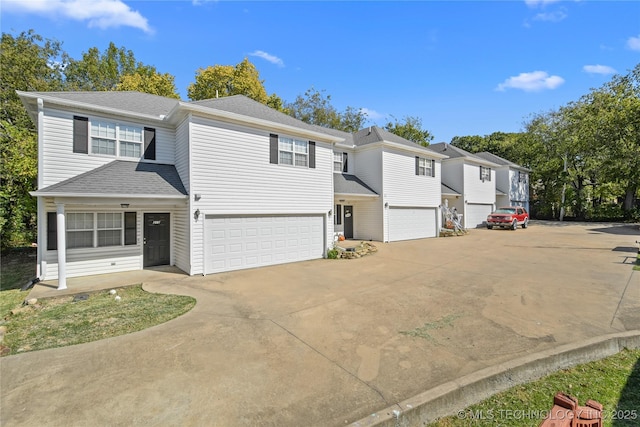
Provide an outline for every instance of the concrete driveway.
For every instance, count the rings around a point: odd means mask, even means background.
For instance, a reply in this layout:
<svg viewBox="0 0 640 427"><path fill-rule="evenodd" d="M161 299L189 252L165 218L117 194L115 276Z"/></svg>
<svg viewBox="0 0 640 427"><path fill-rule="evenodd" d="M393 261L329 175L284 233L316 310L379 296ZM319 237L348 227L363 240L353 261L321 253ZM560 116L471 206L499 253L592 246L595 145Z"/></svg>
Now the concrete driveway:
<svg viewBox="0 0 640 427"><path fill-rule="evenodd" d="M1 425L6 426L120 426L143 425L182 426L342 426L455 378L536 352L616 332L640 329L640 272L632 272L635 241L640 239L638 225L534 223L528 230L473 230L465 237L430 239L377 245L380 252L357 260L320 260L200 277L154 272L145 279L145 289L152 292L185 294L197 297L197 307L180 318L144 331L97 342L1 358Z"/></svg>

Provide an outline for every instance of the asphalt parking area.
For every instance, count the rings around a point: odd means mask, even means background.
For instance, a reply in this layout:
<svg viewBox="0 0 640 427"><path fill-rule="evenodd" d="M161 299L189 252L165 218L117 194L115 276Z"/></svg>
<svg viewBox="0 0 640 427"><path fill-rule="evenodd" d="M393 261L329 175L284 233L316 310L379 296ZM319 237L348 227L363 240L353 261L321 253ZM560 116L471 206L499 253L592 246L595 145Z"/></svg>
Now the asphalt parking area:
<svg viewBox="0 0 640 427"><path fill-rule="evenodd" d="M199 277L168 273L144 284L149 291L188 294L198 298L197 307L182 317L142 332L93 343L2 358L2 425L203 425L308 425L337 426L349 423L450 380L539 351L611 333L640 329L640 276L627 260L640 233L637 225L533 223L524 231L474 229L466 236L380 244L377 254L353 260L320 260Z"/></svg>

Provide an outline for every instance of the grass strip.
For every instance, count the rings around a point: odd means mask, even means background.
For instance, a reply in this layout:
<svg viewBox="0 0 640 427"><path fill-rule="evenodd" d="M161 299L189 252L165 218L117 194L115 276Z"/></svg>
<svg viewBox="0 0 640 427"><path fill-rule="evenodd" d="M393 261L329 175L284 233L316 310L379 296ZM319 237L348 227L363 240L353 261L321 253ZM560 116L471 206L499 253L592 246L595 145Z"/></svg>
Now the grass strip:
<svg viewBox="0 0 640 427"><path fill-rule="evenodd" d="M106 291L89 294L86 300L74 300L74 296L56 297L39 300L35 305L23 305L22 301L27 297L28 293L14 290L0 292L0 322L6 329L4 337L2 354L7 355L84 343L121 335L145 329L165 322L181 315L193 308L196 302L193 297L149 293L143 290L141 284L127 287L116 288L117 294L113 295Z"/></svg>
<svg viewBox="0 0 640 427"><path fill-rule="evenodd" d="M563 392L577 397L580 404L584 405L587 399L593 399L604 405L603 423L604 427L635 427L640 425L640 349L625 350L603 359L556 372L533 382L513 387L479 403L462 410L455 416L446 417L428 425L431 427L478 426L502 426L525 427L538 426L552 406L554 393Z"/></svg>

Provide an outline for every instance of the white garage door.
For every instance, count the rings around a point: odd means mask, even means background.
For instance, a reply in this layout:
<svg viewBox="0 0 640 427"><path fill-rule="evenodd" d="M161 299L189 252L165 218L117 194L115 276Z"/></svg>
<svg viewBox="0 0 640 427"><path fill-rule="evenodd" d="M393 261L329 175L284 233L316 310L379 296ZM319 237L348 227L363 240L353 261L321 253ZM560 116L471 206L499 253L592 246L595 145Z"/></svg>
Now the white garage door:
<svg viewBox="0 0 640 427"><path fill-rule="evenodd" d="M409 208L389 207L389 241L395 241L435 237L437 232L436 217L436 208Z"/></svg>
<svg viewBox="0 0 640 427"><path fill-rule="evenodd" d="M302 216L207 216L205 226L205 273L212 273L256 267L320 258L324 256L324 216Z"/></svg>
<svg viewBox="0 0 640 427"><path fill-rule="evenodd" d="M467 204L466 215L464 219L465 228L475 228L479 226L483 226L485 224L487 216L492 212L493 205L489 204L471 204Z"/></svg>

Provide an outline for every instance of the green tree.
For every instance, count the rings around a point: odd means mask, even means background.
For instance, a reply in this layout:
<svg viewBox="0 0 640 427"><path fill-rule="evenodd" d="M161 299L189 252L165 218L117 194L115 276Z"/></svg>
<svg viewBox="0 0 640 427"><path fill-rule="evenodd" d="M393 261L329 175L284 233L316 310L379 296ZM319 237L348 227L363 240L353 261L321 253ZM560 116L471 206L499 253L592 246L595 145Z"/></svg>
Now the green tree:
<svg viewBox="0 0 640 427"><path fill-rule="evenodd" d="M433 137L433 135L427 130L422 128L422 120L418 117L406 116L404 119L404 123L399 122L394 116L394 122L389 122L383 127L388 131L406 139L422 146L428 146Z"/></svg>
<svg viewBox="0 0 640 427"><path fill-rule="evenodd" d="M36 226L36 208L35 199L28 193L36 189L37 181L37 141L35 127L15 91L39 91L60 90L62 86L62 70L66 56L57 40L44 39L31 30L14 36L3 32L0 47L0 234L0 244L4 247L21 245L34 241Z"/></svg>
<svg viewBox="0 0 640 427"><path fill-rule="evenodd" d="M585 113L583 137L590 139L601 160L599 166L607 181L619 184L623 190L622 196L624 213L628 217L632 216L640 187L640 64L638 64L625 75L617 75L602 87L583 97L581 101L585 106Z"/></svg>
<svg viewBox="0 0 640 427"><path fill-rule="evenodd" d="M259 73L255 66L246 58L242 62L234 66L228 65L220 65L210 66L204 69L199 69L196 73L195 82L189 85L188 90L188 97L192 100L199 100L236 95L244 95L260 103L265 104L270 100L264 87L263 80L260 80ZM276 98L271 98L271 102L277 102Z"/></svg>
<svg viewBox="0 0 640 427"><path fill-rule="evenodd" d="M137 91L176 99L180 99L175 86L175 77L167 72L163 74L158 72L154 66L144 66L140 65L133 74L129 74L121 76L120 81L116 86L115 90L122 91Z"/></svg>
<svg viewBox="0 0 640 427"><path fill-rule="evenodd" d="M352 107L347 107L343 113L339 112L331 103L331 96L323 93L325 91L319 91L312 87L306 91L304 95L298 95L293 102L285 104L285 109L291 116L307 123L343 131L348 132L355 132L363 127L366 120L366 114L360 109Z"/></svg>
<svg viewBox="0 0 640 427"><path fill-rule="evenodd" d="M116 90L117 86L120 82L122 77L126 75L133 75L142 64L136 62L134 54L131 50L127 50L123 47L117 48L112 41L105 50L102 55L97 47L93 47L83 54L81 60L70 59L68 64L65 69L66 85L67 90L102 91Z"/></svg>

